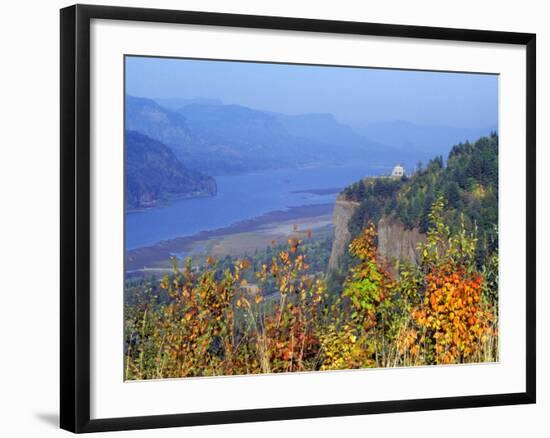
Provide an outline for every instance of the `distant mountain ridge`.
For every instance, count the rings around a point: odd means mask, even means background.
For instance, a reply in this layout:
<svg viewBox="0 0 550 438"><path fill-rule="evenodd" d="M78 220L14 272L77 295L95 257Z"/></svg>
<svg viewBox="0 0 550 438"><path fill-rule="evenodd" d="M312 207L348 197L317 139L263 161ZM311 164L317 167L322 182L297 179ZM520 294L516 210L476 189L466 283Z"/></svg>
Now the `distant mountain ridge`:
<svg viewBox="0 0 550 438"><path fill-rule="evenodd" d="M127 208L142 208L155 206L171 199L183 197L210 196L217 194L216 182L213 178L192 170L187 169L176 157L174 153L165 145L138 132L125 130L125 203Z"/></svg>
<svg viewBox="0 0 550 438"><path fill-rule="evenodd" d="M142 133L151 138L161 142L170 147L177 156L184 159L189 158L189 155L196 151L201 151L201 145L207 143L194 132L182 115L176 112L165 109L151 99L135 97L126 95L125 104L125 129ZM182 153L183 149L189 153Z"/></svg>
<svg viewBox="0 0 550 438"><path fill-rule="evenodd" d="M199 97L197 98L153 98L152 100L159 104L161 106L167 109L175 111L187 105L194 104L218 105L222 105L223 103L220 99L207 98L203 98Z"/></svg>
<svg viewBox="0 0 550 438"><path fill-rule="evenodd" d="M233 160L237 160L245 171L272 168L292 167L319 162L338 162L361 158L366 160L368 155L380 154L380 149L363 140L358 136L349 141L352 135L342 136L341 132L346 130L331 116L321 124L316 122L318 115L287 116L253 109L237 105L215 105L191 104L180 109L178 113L182 115L201 137L210 139L214 145L223 145L227 160L220 167L226 166ZM333 135L325 135L330 131Z"/></svg>
<svg viewBox="0 0 550 438"><path fill-rule="evenodd" d="M320 113L289 115L249 108L241 105L226 104L216 99L200 98L175 98L154 100L126 95L126 128L140 132L168 146L186 167L211 175L223 175L278 168L333 164L362 161L385 167L402 164L410 173L419 161L425 161L436 155L447 155L452 145L468 140L474 140L497 129L485 128L460 128L434 125L424 126L405 121L387 121L353 128L337 120L332 114Z"/></svg>
<svg viewBox="0 0 550 438"><path fill-rule="evenodd" d="M335 144L344 143L350 147L355 149L368 148L372 150L379 149L388 148L388 146L374 142L370 139L362 137L349 126L341 123L331 114L325 113L309 113L291 116L287 115L274 113L275 116L290 135L307 138L311 140L327 144Z"/></svg>
<svg viewBox="0 0 550 438"><path fill-rule="evenodd" d="M293 116L258 110L238 105L229 105L202 99L172 99L169 104L173 107L178 103L185 103L182 107L175 111L162 106L153 100L126 95L126 127L144 134L165 144L172 149L177 157L186 163L187 167L212 175L230 174L268 169L320 164L338 164L360 160L387 167L399 162L412 164L417 162L417 156L407 151L401 151L367 139L356 133L352 128L339 122L331 114L306 114Z"/></svg>

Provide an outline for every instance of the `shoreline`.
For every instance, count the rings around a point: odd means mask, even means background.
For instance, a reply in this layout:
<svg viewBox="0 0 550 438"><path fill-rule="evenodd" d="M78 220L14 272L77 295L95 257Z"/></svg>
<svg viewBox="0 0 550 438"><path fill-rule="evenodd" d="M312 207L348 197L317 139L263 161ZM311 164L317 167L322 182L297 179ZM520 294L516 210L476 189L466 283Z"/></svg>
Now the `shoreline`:
<svg viewBox="0 0 550 438"><path fill-rule="evenodd" d="M125 214L132 214L144 212L154 209L166 207L171 203L175 201L202 198L206 198L213 197L217 195L217 193L212 194L204 193L199 193L197 194L185 194L169 196L167 199L158 200L155 204L147 206L135 207L125 207Z"/></svg>
<svg viewBox="0 0 550 438"><path fill-rule="evenodd" d="M202 231L191 236L179 237L160 241L152 245L125 251L124 258L124 268L125 272L157 267L161 263L167 263L174 254L190 252L198 244L230 236L248 233L257 233L266 237L266 247L271 242L270 235L281 229L281 226L291 221L311 223L316 218L320 225L328 225L331 220L334 203L324 203L290 207L286 210L276 210L248 219L238 221L225 227L207 231Z"/></svg>

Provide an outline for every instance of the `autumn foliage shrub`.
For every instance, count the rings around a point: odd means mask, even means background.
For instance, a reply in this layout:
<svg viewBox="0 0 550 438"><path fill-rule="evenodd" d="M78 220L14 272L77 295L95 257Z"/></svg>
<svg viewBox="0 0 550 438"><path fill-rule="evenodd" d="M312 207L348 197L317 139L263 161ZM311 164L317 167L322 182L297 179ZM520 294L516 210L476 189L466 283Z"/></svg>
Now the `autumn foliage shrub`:
<svg viewBox="0 0 550 438"><path fill-rule="evenodd" d="M371 223L349 244L349 252L355 262L350 268L340 293L334 296L328 294L323 276L310 272L307 255L301 250L302 240L289 238L288 246L254 271L249 260L237 260L229 267L221 268L219 262L211 258L200 269L192 268L190 259L182 270L174 264L174 272L161 280L156 288L147 289L138 300L125 306L125 378L130 379L151 379L175 377L267 373L494 361L498 359L498 325L497 316L498 258L492 258L492 265L478 269L475 260L477 237L463 227L452 235L443 219L444 201L437 198L432 207L426 243L419 246L420 262L415 266L399 263L395 278L390 275L387 262L377 254L375 225Z"/></svg>
<svg viewBox="0 0 550 438"><path fill-rule="evenodd" d="M425 329L423 337L430 336L434 348L424 355L427 363L449 364L484 360L484 351L482 347L495 334L493 329L494 317L481 301L481 290L483 279L478 273L469 274L461 267L449 262L431 270L426 277L426 286L425 297L420 307L414 311L414 317L420 327Z"/></svg>
<svg viewBox="0 0 550 438"><path fill-rule="evenodd" d="M236 261L232 269L225 269L221 274L216 268L217 262L209 257L209 266L198 273L193 271L189 259L185 269L180 270L174 265L174 275L164 277L159 287L168 294L168 303L154 306L149 303L134 305L127 309L126 378L135 379L303 371L317 368L318 351L319 313L326 293L324 283L308 274L304 255L299 253L300 240L290 239L288 251L282 251L272 260L270 265L264 264L256 275L260 288L253 294L242 274L252 266L248 260ZM273 282L277 289L277 300L265 300L261 287Z"/></svg>
<svg viewBox="0 0 550 438"><path fill-rule="evenodd" d="M496 292L487 294L488 286L485 276L476 267L475 256L477 239L475 235L470 235L466 232L463 221L459 232L453 236L443 221L444 200L440 198L434 203L430 216L433 225L428 234L427 243L420 248L422 258L421 267L425 273L423 298L420 305L413 311L414 318L422 329L421 343L429 346L424 353L424 362L443 364L497 360L497 338L498 332L495 299Z"/></svg>

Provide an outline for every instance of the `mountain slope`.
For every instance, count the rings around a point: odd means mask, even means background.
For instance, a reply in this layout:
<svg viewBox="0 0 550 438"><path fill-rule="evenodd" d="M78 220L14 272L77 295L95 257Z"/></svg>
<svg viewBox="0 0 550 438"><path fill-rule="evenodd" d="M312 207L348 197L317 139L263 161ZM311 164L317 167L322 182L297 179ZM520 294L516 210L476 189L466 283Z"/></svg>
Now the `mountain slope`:
<svg viewBox="0 0 550 438"><path fill-rule="evenodd" d="M331 114L319 113L312 113L296 115L273 114L282 125L288 134L297 137L306 138L310 140L326 144L339 145L345 144L347 148L356 149L368 150L372 152L377 149L384 148L382 144L377 144L360 136L350 127L337 121L335 117Z"/></svg>
<svg viewBox="0 0 550 438"><path fill-rule="evenodd" d="M164 108L159 105L151 99L142 98L126 95L125 120L127 130L137 131L172 148L175 154L186 162L194 152L199 152L206 142L195 133L182 115Z"/></svg>
<svg viewBox="0 0 550 438"><path fill-rule="evenodd" d="M208 138L213 144L218 146L216 152L227 159L221 167L230 163L239 163L244 171L298 166L319 161L331 161L337 157L336 150L333 146L305 138L290 135L277 117L271 113L260 111L237 105L216 105L190 104L177 111L185 118L203 138Z"/></svg>
<svg viewBox="0 0 550 438"><path fill-rule="evenodd" d="M187 105L194 104L220 105L223 103L220 100L211 98L154 98L153 100L161 106L170 110L175 111Z"/></svg>
<svg viewBox="0 0 550 438"><path fill-rule="evenodd" d="M242 160L254 168L266 168L296 166L313 163L339 163L347 161L363 160L382 165L395 164L397 153L395 149L367 140L356 133L348 126L340 123L330 114L313 114L289 115L257 110L237 105L223 105L191 104L185 106L178 111L203 138L208 138L238 153ZM414 162L414 158L404 152L399 159L403 161Z"/></svg>
<svg viewBox="0 0 550 438"><path fill-rule="evenodd" d="M309 114L292 116L257 110L237 105L229 105L197 99L181 102L186 104L176 112L168 109L151 100L126 95L126 128L140 132L169 146L180 160L189 168L216 175L319 164L336 164L360 160L382 166L389 166L399 162L412 166L418 159L406 151L399 152L392 148L364 139L349 127L338 122L331 114ZM179 100L172 100L167 104L174 105Z"/></svg>
<svg viewBox="0 0 550 438"><path fill-rule="evenodd" d="M216 194L216 184L214 179L185 168L170 149L163 144L137 132L126 130L125 135L125 200L127 208L140 208L153 206L163 201L178 197L210 196Z"/></svg>

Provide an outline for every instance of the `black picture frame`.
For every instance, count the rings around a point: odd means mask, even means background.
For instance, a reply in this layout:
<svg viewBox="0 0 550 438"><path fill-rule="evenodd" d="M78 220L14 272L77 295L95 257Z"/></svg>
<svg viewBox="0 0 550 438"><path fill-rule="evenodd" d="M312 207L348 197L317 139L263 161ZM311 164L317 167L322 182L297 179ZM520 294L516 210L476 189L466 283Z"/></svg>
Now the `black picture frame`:
<svg viewBox="0 0 550 438"><path fill-rule="evenodd" d="M61 220L60 361L60 427L76 433L184 426L371 414L536 403L536 311L536 163L536 34L338 21L277 17L103 6L75 5L60 10L60 68L61 192ZM293 406L278 408L114 418L90 419L90 164L90 23L91 19L123 20L162 23L172 23L328 33L512 44L526 46L526 138L527 174L526 213L527 217L526 238L526 362L525 392L437 398L307 406Z"/></svg>

